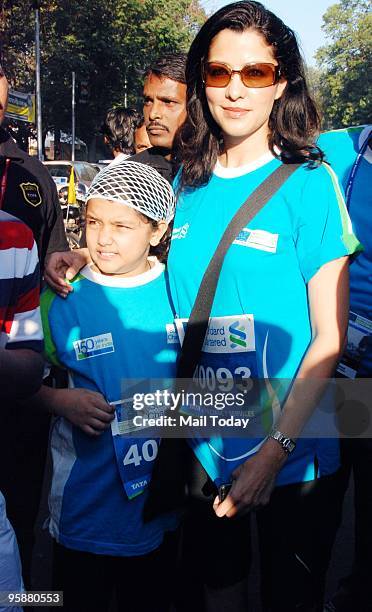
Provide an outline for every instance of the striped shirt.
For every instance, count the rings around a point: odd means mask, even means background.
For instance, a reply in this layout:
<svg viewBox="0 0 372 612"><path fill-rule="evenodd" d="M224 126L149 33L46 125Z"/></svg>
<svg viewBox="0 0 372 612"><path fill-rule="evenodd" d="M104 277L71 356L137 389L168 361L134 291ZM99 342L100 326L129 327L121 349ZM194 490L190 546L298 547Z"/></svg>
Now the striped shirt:
<svg viewBox="0 0 372 612"><path fill-rule="evenodd" d="M0 209L0 346L9 349L27 348L41 352L43 348L43 339L39 306L39 265L36 245L31 230L19 220Z"/></svg>

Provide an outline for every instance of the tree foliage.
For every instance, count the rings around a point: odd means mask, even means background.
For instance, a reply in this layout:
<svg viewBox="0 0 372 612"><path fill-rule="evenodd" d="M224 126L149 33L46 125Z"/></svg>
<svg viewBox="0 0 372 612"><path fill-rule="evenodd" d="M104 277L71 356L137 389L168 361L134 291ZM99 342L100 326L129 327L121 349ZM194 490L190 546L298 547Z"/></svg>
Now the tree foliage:
<svg viewBox="0 0 372 612"><path fill-rule="evenodd" d="M206 16L197 0L99 0L40 0L41 40L41 67L43 132L53 129L70 132L71 120L71 73L75 70L78 88L77 95L77 136L89 143L94 136L108 108L123 102L126 89L128 104L139 106L144 69L155 57L164 52L187 51L191 41ZM3 61L6 72L13 88L22 91L33 91L35 78L34 39L34 13L31 0L0 0L0 35L3 42ZM88 84L88 97L86 103L80 102L79 85L82 81Z"/></svg>
<svg viewBox="0 0 372 612"><path fill-rule="evenodd" d="M321 96L325 127L332 128L371 122L371 96L372 90L371 79L372 57L372 17L369 0L341 0L338 4L330 6L324 15L322 28L329 40L328 44L318 50L316 58L321 71Z"/></svg>
<svg viewBox="0 0 372 612"><path fill-rule="evenodd" d="M309 87L310 93L318 107L318 108L322 108L322 74L319 68L312 66L306 65L306 76Z"/></svg>

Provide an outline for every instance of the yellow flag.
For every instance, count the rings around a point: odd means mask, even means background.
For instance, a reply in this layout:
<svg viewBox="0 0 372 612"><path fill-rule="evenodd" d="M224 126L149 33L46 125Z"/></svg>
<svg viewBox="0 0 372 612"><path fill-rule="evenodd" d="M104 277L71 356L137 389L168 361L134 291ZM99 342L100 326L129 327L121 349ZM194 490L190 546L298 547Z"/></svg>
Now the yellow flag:
<svg viewBox="0 0 372 612"><path fill-rule="evenodd" d="M76 192L75 188L74 171L72 165L70 175L68 186L68 204L76 204Z"/></svg>

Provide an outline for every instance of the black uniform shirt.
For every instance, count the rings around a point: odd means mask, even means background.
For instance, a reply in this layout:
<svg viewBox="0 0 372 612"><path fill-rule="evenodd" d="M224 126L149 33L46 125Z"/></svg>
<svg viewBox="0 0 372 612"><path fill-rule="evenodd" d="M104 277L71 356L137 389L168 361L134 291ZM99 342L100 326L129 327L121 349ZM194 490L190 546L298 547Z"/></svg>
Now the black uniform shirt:
<svg viewBox="0 0 372 612"><path fill-rule="evenodd" d="M177 170L172 162L165 159L165 156L169 154L169 150L159 147L150 147L137 154L130 157L130 161L136 161L150 166L157 170L171 185L174 177Z"/></svg>
<svg viewBox="0 0 372 612"><path fill-rule="evenodd" d="M33 232L34 238L37 245L41 267L43 269L46 255L53 252L69 250L65 235L62 213L55 184L48 171L38 159L30 156L19 148L12 138L4 129L0 128L0 177L3 176L6 157L11 160L7 177L7 184L2 209L7 212L22 220Z"/></svg>

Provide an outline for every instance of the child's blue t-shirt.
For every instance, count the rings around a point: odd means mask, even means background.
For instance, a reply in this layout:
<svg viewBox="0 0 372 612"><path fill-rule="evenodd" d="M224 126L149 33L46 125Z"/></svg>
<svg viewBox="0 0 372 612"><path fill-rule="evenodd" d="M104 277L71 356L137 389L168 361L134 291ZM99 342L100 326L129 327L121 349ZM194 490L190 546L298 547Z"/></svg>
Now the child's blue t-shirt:
<svg viewBox="0 0 372 612"><path fill-rule="evenodd" d="M42 313L48 361L67 367L73 387L82 387L101 393L109 403L133 395L133 383L147 389L153 379L156 388L159 381L168 381L174 377L178 345L173 326L173 314L169 302L164 266L156 261L153 269L133 278L112 277L95 273L88 265L72 283L74 291L64 300L48 290L42 295ZM51 535L64 546L93 553L118 556L133 556L146 554L160 545L165 531L176 528L178 517L174 514L168 514L144 524L142 513L147 494L145 486L150 476L159 441L136 438L126 438L122 460L131 487L139 487L140 494L130 499L123 485L116 457L113 434L109 428L98 437L91 437L65 419L59 417L54 424L51 439L53 466L53 480L49 498Z"/></svg>
<svg viewBox="0 0 372 612"><path fill-rule="evenodd" d="M323 165L315 169L298 168L247 227L243 228L231 246L224 260L211 313L211 319L196 377L202 386L224 392L227 378L256 378L264 380L257 409L253 411L251 426L252 437L230 438L194 438L191 443L197 456L215 483L228 482L234 469L259 449L265 432L272 423L308 348L312 337L307 290L307 284L322 266L331 260L348 255L358 250L359 244L354 235L337 179L328 168ZM278 160L270 159L257 166L226 170L218 164L207 185L181 194L177 207L168 266L172 296L177 315L181 320L189 317L204 273L230 220L249 195L280 164ZM333 439L301 438L279 474L277 484L285 484L315 478L317 463L321 474L333 473L339 465L338 441L331 425ZM271 385L273 378L280 384Z"/></svg>

